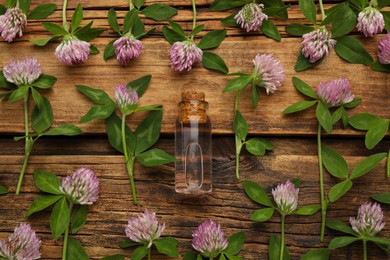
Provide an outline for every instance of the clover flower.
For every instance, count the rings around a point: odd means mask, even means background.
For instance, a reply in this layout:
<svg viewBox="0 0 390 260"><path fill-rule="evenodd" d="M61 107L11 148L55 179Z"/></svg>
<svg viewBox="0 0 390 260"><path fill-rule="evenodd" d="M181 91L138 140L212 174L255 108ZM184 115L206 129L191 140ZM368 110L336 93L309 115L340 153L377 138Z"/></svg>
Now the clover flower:
<svg viewBox="0 0 390 260"><path fill-rule="evenodd" d="M77 170L72 174L62 179L62 184L59 188L61 192L68 196L68 198L72 200L73 203L84 205L90 205L97 201L98 197L99 189L99 182L97 177L93 171L87 168L81 168Z"/></svg>
<svg viewBox="0 0 390 260"><path fill-rule="evenodd" d="M279 184L276 188L272 189L272 194L275 202L281 214L286 215L288 215L295 211L298 205L298 199L299 189L295 187L293 183L288 180L287 182L283 184Z"/></svg>
<svg viewBox="0 0 390 260"><path fill-rule="evenodd" d="M127 88L124 84L121 84L116 87L114 95L115 100L121 112L126 115L127 114L136 108L138 104L138 95L135 89L131 88Z"/></svg>
<svg viewBox="0 0 390 260"><path fill-rule="evenodd" d="M267 94L275 92L285 78L284 70L279 60L275 59L272 54L257 54L253 62L255 67L253 71L252 76L256 85L265 88Z"/></svg>
<svg viewBox="0 0 390 260"><path fill-rule="evenodd" d="M350 85L349 81L345 78L340 78L340 79L329 81L331 82L321 82L317 88L317 93L320 99L329 107L336 107L350 102L354 99L354 95L350 92Z"/></svg>
<svg viewBox="0 0 390 260"><path fill-rule="evenodd" d="M371 6L367 7L359 13L358 18L357 26L356 27L358 31L363 33L366 37L372 37L383 30L385 25L383 15L375 8Z"/></svg>
<svg viewBox="0 0 390 260"><path fill-rule="evenodd" d="M32 84L36 80L38 79L42 72L41 70L41 66L37 59L33 57L27 57L26 59L18 61L11 60L3 69L3 74L7 81L15 84L19 86Z"/></svg>
<svg viewBox="0 0 390 260"><path fill-rule="evenodd" d="M379 50L378 55L379 62L382 64L390 64L390 33L387 33L385 37L381 39L378 45Z"/></svg>
<svg viewBox="0 0 390 260"><path fill-rule="evenodd" d="M115 48L115 54L118 61L121 65L125 65L129 63L132 59L137 57L140 55L143 48L142 43L140 40L135 39L133 35L127 36L125 35L116 40L113 44Z"/></svg>
<svg viewBox="0 0 390 260"><path fill-rule="evenodd" d="M360 235L365 236L373 236L381 230L386 225L383 221L383 216L384 218L383 212L379 204L375 203L366 202L360 206L358 210L357 218L350 217L350 222L353 230Z"/></svg>
<svg viewBox="0 0 390 260"><path fill-rule="evenodd" d="M195 45L196 44L189 40L185 40L187 41L180 42L176 42L171 46L170 53L171 67L176 71L181 71L185 70L190 71L192 68L193 64L202 61L202 58L203 54L202 50Z"/></svg>
<svg viewBox="0 0 390 260"><path fill-rule="evenodd" d="M41 255L40 251L41 241L36 235L35 231L31 227L29 224L24 223L14 229L14 233L9 236L7 240L0 241L0 259L31 260L40 259Z"/></svg>
<svg viewBox="0 0 390 260"><path fill-rule="evenodd" d="M264 7L264 5L262 4L252 3L248 3L234 16L234 20L235 18L237 24L248 32L251 31L258 31L262 24L263 20L267 20L268 16L261 11Z"/></svg>
<svg viewBox="0 0 390 260"><path fill-rule="evenodd" d="M323 26L309 33L307 33L302 36L303 40L301 44L303 46L302 53L305 58L308 58L311 63L314 63L322 58L327 55L328 55L329 51L333 49L336 43L336 40L330 38L330 35L325 26Z"/></svg>
<svg viewBox="0 0 390 260"><path fill-rule="evenodd" d="M219 255L228 245L228 241L225 236L221 228L220 224L211 220L207 220L200 225L198 227L192 234L193 239L192 240L192 245L194 249L200 252L203 256L213 258Z"/></svg>
<svg viewBox="0 0 390 260"><path fill-rule="evenodd" d="M1 37L3 37L6 41L11 42L18 36L18 38L22 36L27 24L27 18L26 16L20 8L16 7L12 8L7 9L5 14L0 16L0 31Z"/></svg>
<svg viewBox="0 0 390 260"><path fill-rule="evenodd" d="M127 237L132 241L141 243L146 244L149 249L152 245L154 240L158 239L165 228L165 224L159 224L158 220L155 213L145 209L144 213L140 213L138 217L129 218L128 223L125 228L125 232Z"/></svg>
<svg viewBox="0 0 390 260"><path fill-rule="evenodd" d="M60 45L56 47L55 54L56 58L62 63L68 65L74 65L84 63L88 59L90 52L90 43L83 41L79 40L77 37L73 36L74 37L70 37L63 40Z"/></svg>

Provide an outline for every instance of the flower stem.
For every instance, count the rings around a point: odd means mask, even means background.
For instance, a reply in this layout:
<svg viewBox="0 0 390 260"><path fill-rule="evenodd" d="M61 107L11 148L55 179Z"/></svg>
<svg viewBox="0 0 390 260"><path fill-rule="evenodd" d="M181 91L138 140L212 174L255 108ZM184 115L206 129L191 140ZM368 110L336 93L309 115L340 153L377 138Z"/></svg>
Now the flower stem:
<svg viewBox="0 0 390 260"><path fill-rule="evenodd" d="M126 115L124 113L122 116L121 135L122 133L122 145L125 158L125 163L126 169L130 179L131 191L132 189L133 204L135 205L138 203L135 189L135 185L133 175L134 163L135 157L133 156L132 155L130 159L127 150L127 146L125 132L126 119Z"/></svg>
<svg viewBox="0 0 390 260"><path fill-rule="evenodd" d="M285 229L285 216L286 215L282 214L281 225L281 235L280 252L279 259L282 260L283 260L284 253L285 241L284 235Z"/></svg>
<svg viewBox="0 0 390 260"><path fill-rule="evenodd" d="M134 7L134 4L133 4L132 0L129 0L129 8L130 12Z"/></svg>
<svg viewBox="0 0 390 260"><path fill-rule="evenodd" d="M67 21L66 15L67 7L67 1L69 0L64 0L63 4L62 15L63 23L63 27L67 32L69 29L69 25Z"/></svg>
<svg viewBox="0 0 390 260"><path fill-rule="evenodd" d="M390 148L389 150L388 154L387 158L388 156L387 161L387 177L390 178Z"/></svg>
<svg viewBox="0 0 390 260"><path fill-rule="evenodd" d="M324 242L324 235L326 216L327 204L325 200L324 190L323 175L322 155L321 140L321 125L319 125L318 128L317 140L318 152L319 169L320 181L320 189L321 209L321 217L322 215L321 224L321 229L320 242Z"/></svg>
<svg viewBox="0 0 390 260"><path fill-rule="evenodd" d="M192 28L193 30L196 26L196 15L197 17L196 5L195 0L192 0L193 16L193 23ZM192 35L191 38L192 41L194 39L194 35Z"/></svg>
<svg viewBox="0 0 390 260"><path fill-rule="evenodd" d="M63 248L62 256L62 260L67 260L67 249L69 233L69 229L71 221L72 211L73 207L73 203L71 202L70 201L69 208L69 221L67 227L65 231L64 237Z"/></svg>
<svg viewBox="0 0 390 260"><path fill-rule="evenodd" d="M19 0L16 1L16 6L14 7L19 8L20 2L19 4Z"/></svg>
<svg viewBox="0 0 390 260"><path fill-rule="evenodd" d="M323 3L322 0L319 0L319 2L321 13L322 21L325 20L326 16L324 9Z"/></svg>
<svg viewBox="0 0 390 260"><path fill-rule="evenodd" d="M363 254L364 260L367 260L367 243L366 239L363 239Z"/></svg>
<svg viewBox="0 0 390 260"><path fill-rule="evenodd" d="M151 248L149 248L148 253L148 260L151 260Z"/></svg>
<svg viewBox="0 0 390 260"><path fill-rule="evenodd" d="M30 135L29 134L29 127L28 108L28 101L29 95L24 96L24 118L25 136L25 151L24 162L20 174L16 190L16 195L19 195L24 175L28 162L30 153L32 146L31 138L26 136Z"/></svg>

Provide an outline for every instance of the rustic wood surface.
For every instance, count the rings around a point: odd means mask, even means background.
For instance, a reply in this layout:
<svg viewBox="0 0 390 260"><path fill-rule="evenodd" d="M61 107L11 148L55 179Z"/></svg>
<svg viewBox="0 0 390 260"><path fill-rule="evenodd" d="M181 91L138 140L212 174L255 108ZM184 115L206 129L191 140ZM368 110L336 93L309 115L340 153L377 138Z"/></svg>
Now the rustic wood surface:
<svg viewBox="0 0 390 260"><path fill-rule="evenodd" d="M302 98L293 87L290 77L297 76L314 87L321 82L344 76L350 80L353 94L364 99L361 105L348 113L370 112L390 119L390 78L387 74L371 71L367 66L347 64L332 51L322 64L305 72L295 73L293 68L300 46L301 38L288 36L283 28L287 23L307 23L294 1L285 1L292 4L289 10L289 20L273 19L284 37L280 43L255 33L245 34L237 28L227 28L228 37L215 52L223 57L231 72L241 71L249 73L252 69L252 60L257 53L273 53L285 67L286 81L275 94L267 96L263 91L257 110L250 107L250 93L244 93L240 100L240 109L249 122L251 134L269 136L275 146L274 151L258 158L244 152L241 158L241 180L237 182L234 172L234 139L232 132L233 105L235 93L221 93L229 78L206 70L199 65L190 72L178 73L171 70L169 63L169 44L162 38L161 27L168 23L143 19L147 28L156 27L156 34L143 40L144 48L142 55L126 67L120 66L114 58L104 63L102 54L93 56L83 66L67 67L59 64L54 56L54 50L58 43L52 43L43 48L33 46L28 40L49 36L38 21L29 21L25 36L11 44L0 41L0 69L12 58L37 57L45 73L54 75L59 79L52 90L46 92L54 108L55 126L67 123L77 124L85 133L84 137L66 138L47 138L38 141L34 148L27 171L21 195L15 197L14 192L23 159L23 141L15 142L11 138L23 132L22 104L0 101L0 184L9 187L11 193L0 197L0 240L6 238L19 223L29 221L42 239L42 259L60 259L62 240L54 241L50 232L48 210L26 219L24 215L34 199L40 194L33 183L32 172L36 169L45 169L64 177L80 167L90 167L97 173L101 186L99 201L91 207L87 225L77 234L92 260L115 253L131 254L131 250L120 250L117 244L125 240L124 227L128 218L147 208L156 212L161 221L167 223L165 234L178 238L180 255L191 248L191 233L201 222L210 218L220 222L227 236L242 230L248 235L240 256L244 259L267 259L269 236L280 232L280 219L277 214L267 223L256 223L249 220L251 212L260 207L245 196L242 182L247 179L259 182L269 192L278 183L294 178L301 178L300 205L319 203L316 133L316 122L313 110L289 116L282 116L283 109ZM181 90L193 88L206 92L206 97L210 104L209 114L213 124L213 161L214 189L212 193L196 197L178 194L174 190L174 164L147 169L136 163L135 174L139 205L133 206L127 175L123 163L123 157L110 147L104 134L105 130L102 120L84 124L77 123L90 107L91 102L77 92L74 85L79 84L103 89L113 96L114 86L136 79L146 74L153 75L150 87L141 100L142 105L159 103L164 105L163 135L157 146L173 155L173 124ZM352 189L341 199L329 206L328 217L348 222L349 216L356 216L358 207L372 194L389 191L390 181L385 175L385 160L368 175L356 180ZM310 249L325 247L337 232L327 230L325 243L319 243L320 213L310 217L296 216L287 217L286 243L294 260ZM351 167L364 157L377 152L389 151L390 143L389 136L375 149L368 151L364 146L363 133L337 126L334 135L324 135L324 143L343 154ZM96 27L108 29L101 37L92 41L102 53L106 44L117 35L108 27L107 10L113 6L118 12L118 17L122 20L127 8L127 1L101 0L83 0L85 23L93 19ZM233 12L211 12L207 9L212 0L199 0L198 23L204 23L206 31L225 28L218 20ZM179 14L172 19L190 30L192 20L191 1L177 0L147 1L146 5L157 2L179 7ZM346 248L332 251L332 259L362 259L361 245L356 243ZM353 33L365 46L372 56L376 57L377 43L384 34L368 39ZM369 259L388 259L384 252L369 243ZM387 224L379 235L390 238L390 206L383 205ZM325 174L325 185L327 190L338 181ZM61 13L59 8L47 21L61 22ZM169 259L154 252L153 259ZM78 1L69 1L70 10L77 5ZM132 124L137 124L142 117L135 117ZM336 1L326 1L327 8ZM45 1L33 1L33 6ZM61 6L62 1L52 1Z"/></svg>

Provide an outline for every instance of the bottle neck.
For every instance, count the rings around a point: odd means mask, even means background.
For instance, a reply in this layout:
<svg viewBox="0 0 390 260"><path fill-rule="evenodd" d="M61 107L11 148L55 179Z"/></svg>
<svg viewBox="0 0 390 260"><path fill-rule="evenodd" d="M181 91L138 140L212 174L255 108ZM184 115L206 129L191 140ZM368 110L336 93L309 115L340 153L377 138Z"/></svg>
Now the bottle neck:
<svg viewBox="0 0 390 260"><path fill-rule="evenodd" d="M208 107L208 103L206 101L196 100L186 100L179 103L179 108L180 112L179 114L180 120L184 123L206 123L207 121L207 114L206 112Z"/></svg>

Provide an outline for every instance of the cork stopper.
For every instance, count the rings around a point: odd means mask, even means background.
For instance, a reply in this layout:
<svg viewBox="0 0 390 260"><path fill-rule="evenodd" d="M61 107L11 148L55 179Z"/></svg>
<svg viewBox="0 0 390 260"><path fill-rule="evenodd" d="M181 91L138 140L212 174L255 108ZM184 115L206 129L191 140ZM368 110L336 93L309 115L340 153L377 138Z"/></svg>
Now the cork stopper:
<svg viewBox="0 0 390 260"><path fill-rule="evenodd" d="M180 120L184 123L189 123L193 122L202 123L207 123L207 116L206 111L208 104L205 100L205 93L196 91L197 90L192 90L194 89L182 92L182 100L179 104L180 108L181 108L181 112L179 116Z"/></svg>

